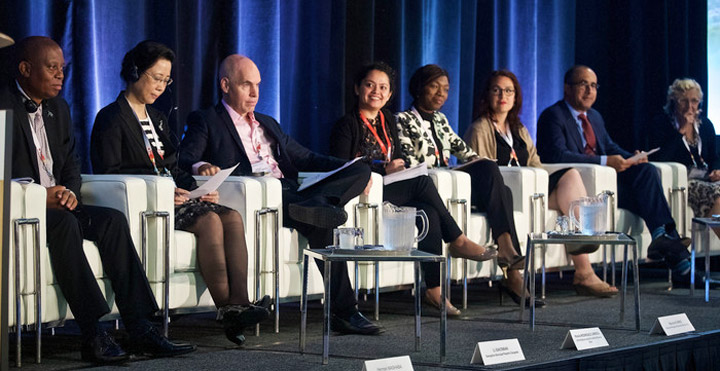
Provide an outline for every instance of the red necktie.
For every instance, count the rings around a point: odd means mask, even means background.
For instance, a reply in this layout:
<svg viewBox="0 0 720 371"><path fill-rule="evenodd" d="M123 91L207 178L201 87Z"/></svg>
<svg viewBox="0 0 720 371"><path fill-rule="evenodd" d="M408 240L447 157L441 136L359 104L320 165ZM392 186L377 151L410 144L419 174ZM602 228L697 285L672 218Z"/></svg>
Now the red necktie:
<svg viewBox="0 0 720 371"><path fill-rule="evenodd" d="M597 155L596 148L596 138L592 127L587 117L584 113L579 113L578 117L582 122L583 135L584 135L586 141L586 145L584 149L584 153L590 155Z"/></svg>

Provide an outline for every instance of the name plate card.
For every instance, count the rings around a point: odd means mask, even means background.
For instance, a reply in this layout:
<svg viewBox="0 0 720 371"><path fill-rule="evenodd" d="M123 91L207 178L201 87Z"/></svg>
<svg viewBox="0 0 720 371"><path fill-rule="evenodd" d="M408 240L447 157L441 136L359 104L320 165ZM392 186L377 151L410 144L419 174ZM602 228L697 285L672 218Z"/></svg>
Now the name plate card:
<svg viewBox="0 0 720 371"><path fill-rule="evenodd" d="M601 331L597 326L593 328L589 328L569 330L560 349L572 349L583 350L609 346L608 342Z"/></svg>
<svg viewBox="0 0 720 371"><path fill-rule="evenodd" d="M689 332L696 331L685 313L678 314L658 317L654 323L650 331L650 334L664 334L668 336Z"/></svg>
<svg viewBox="0 0 720 371"><path fill-rule="evenodd" d="M485 365L491 365L525 360L525 357L517 338L513 339L508 339L492 341L478 342L475 348L472 358L471 363L481 363Z"/></svg>
<svg viewBox="0 0 720 371"><path fill-rule="evenodd" d="M388 358L367 361L364 362L363 371L412 371L413 367L409 356L408 355L404 356Z"/></svg>

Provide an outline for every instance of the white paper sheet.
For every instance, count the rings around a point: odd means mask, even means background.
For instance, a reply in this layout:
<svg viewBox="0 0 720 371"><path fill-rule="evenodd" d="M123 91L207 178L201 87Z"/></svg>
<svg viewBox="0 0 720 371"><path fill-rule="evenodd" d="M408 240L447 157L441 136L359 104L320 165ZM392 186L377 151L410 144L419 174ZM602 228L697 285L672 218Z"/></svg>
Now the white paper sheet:
<svg viewBox="0 0 720 371"><path fill-rule="evenodd" d="M190 192L187 198L192 199L201 197L216 190L239 165L239 163L232 167L221 170L196 189Z"/></svg>
<svg viewBox="0 0 720 371"><path fill-rule="evenodd" d="M636 163L643 158L647 158L647 156L656 152L661 148L659 147L656 148L651 150L647 152L642 151L642 152L636 154L627 159L627 161L629 161L633 163Z"/></svg>
<svg viewBox="0 0 720 371"><path fill-rule="evenodd" d="M428 169L427 165L424 161L423 163L417 165L394 173L383 176L383 184L386 185L396 182L414 178L419 176L428 175Z"/></svg>
<svg viewBox="0 0 720 371"><path fill-rule="evenodd" d="M363 158L362 157L358 157L346 163L342 166L334 170L328 172L316 173L310 176L303 179L302 183L298 189L299 192L310 187L315 184L348 167Z"/></svg>

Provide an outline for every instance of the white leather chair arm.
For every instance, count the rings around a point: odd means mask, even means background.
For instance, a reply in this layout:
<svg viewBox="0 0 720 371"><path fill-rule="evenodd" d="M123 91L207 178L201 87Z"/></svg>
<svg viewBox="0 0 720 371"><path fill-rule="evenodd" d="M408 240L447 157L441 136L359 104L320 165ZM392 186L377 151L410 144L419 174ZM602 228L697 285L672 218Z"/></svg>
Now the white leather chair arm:
<svg viewBox="0 0 720 371"><path fill-rule="evenodd" d="M133 175L95 175L83 174L81 191L83 204L90 205L108 207L121 211L127 218L134 244L139 250L141 241L141 229L140 224L141 212L146 210L147 204L146 187L144 181Z"/></svg>

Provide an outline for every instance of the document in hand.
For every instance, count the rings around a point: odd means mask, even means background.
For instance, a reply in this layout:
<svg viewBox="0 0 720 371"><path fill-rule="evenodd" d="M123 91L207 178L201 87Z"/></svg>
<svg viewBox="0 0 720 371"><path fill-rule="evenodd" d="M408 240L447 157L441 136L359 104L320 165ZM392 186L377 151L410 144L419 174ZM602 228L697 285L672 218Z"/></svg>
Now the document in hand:
<svg viewBox="0 0 720 371"><path fill-rule="evenodd" d="M661 148L659 147L656 148L651 150L647 152L643 151L640 152L634 155L627 159L627 161L629 161L633 163L636 163L642 159L656 152Z"/></svg>
<svg viewBox="0 0 720 371"><path fill-rule="evenodd" d="M230 168L224 169L220 171L214 175L206 182L204 184L189 193L188 198L191 199L201 197L216 190L239 165L239 163L234 166Z"/></svg>
<svg viewBox="0 0 720 371"><path fill-rule="evenodd" d="M427 165L424 161L423 163L417 165L394 173L383 176L383 184L386 185L396 182L414 178L419 176L428 175L428 169Z"/></svg>
<svg viewBox="0 0 720 371"><path fill-rule="evenodd" d="M362 157L358 157L346 163L342 166L334 170L328 172L316 173L310 176L303 179L302 183L298 189L299 192L310 187L313 185L346 168L363 158Z"/></svg>

